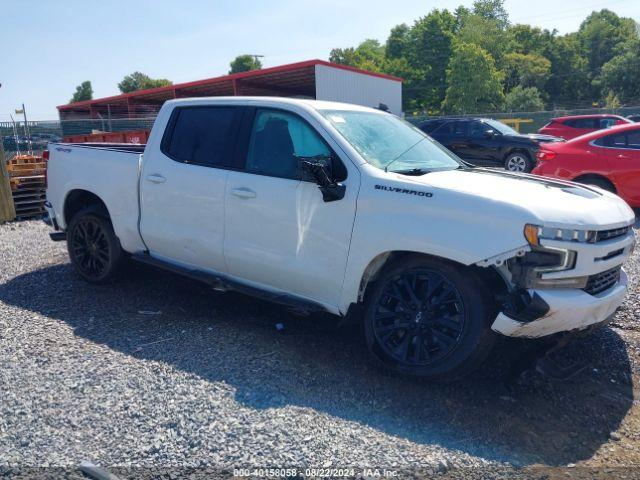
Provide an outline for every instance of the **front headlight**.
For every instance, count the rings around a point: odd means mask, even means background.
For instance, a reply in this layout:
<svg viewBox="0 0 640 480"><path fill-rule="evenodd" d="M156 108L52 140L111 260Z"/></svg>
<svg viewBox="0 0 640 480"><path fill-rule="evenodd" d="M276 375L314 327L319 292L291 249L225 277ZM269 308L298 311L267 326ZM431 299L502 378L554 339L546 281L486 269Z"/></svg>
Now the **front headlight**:
<svg viewBox="0 0 640 480"><path fill-rule="evenodd" d="M556 279L542 279L543 275L547 273L564 271L574 269L576 262L576 252L570 249L542 246L540 240L545 239L562 240L566 237L574 237L574 231L563 229L546 229L540 226L527 224L524 229L524 235L531 247L531 251L522 256L509 260L508 265L514 282L519 286L525 288L582 288L586 285L587 277L580 277ZM580 233L576 236L580 239Z"/></svg>
<svg viewBox="0 0 640 480"><path fill-rule="evenodd" d="M542 239L561 241L569 241L591 243L595 241L596 237L596 231L571 229L555 228L544 227L532 224L526 224L524 228L524 235L530 245L535 246L539 246Z"/></svg>

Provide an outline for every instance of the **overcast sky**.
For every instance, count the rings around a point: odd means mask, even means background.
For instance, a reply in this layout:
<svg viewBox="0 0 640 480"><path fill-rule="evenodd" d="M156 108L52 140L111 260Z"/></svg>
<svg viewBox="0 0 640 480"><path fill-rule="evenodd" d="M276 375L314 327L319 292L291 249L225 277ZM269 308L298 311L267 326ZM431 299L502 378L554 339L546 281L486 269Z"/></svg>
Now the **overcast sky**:
<svg viewBox="0 0 640 480"><path fill-rule="evenodd" d="M367 38L385 40L391 27L402 22L409 24L435 7L453 9L460 4L471 5L472 0L392 0L216 0L112 0L108 2L93 0L0 0L1 17L0 36L3 52L0 61L0 121L9 120L9 114L24 101L30 119L57 119L56 105L67 103L79 82L91 79L95 98L117 94L117 84L126 74L139 70L153 77L167 78L176 83L227 74L229 61L240 53L264 54L263 64L267 67L315 58L327 59L331 48L352 46ZM528 23L564 33L576 30L583 19L594 9L608 8L621 15L640 20L640 0L505 0L512 23Z"/></svg>

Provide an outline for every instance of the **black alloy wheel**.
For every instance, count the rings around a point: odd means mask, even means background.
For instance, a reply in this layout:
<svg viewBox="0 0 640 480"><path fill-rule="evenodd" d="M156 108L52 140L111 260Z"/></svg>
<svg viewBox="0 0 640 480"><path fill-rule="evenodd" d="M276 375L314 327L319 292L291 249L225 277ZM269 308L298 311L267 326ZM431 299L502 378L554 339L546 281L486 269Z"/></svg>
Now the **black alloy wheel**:
<svg viewBox="0 0 640 480"><path fill-rule="evenodd" d="M443 259L415 254L401 257L384 267L365 294L364 305L364 331L366 344L375 359L386 368L401 374L416 376L435 381L452 381L465 375L480 366L490 353L496 337L490 327L497 314L493 296L485 280L474 270Z"/></svg>
<svg viewBox="0 0 640 480"><path fill-rule="evenodd" d="M111 257L110 247L106 237L106 233L100 224L95 218L88 217L84 217L75 224L71 246L79 268L89 277L99 278L103 276L108 267Z"/></svg>
<svg viewBox="0 0 640 480"><path fill-rule="evenodd" d="M373 311L373 332L380 347L386 355L397 362L411 367L428 365L442 360L450 354L461 341L465 319L465 306L459 290L439 272L426 269L415 269L390 278L386 283Z"/></svg>
<svg viewBox="0 0 640 480"><path fill-rule="evenodd" d="M75 215L70 222L67 232L67 244L69 255L73 265L80 276L87 281L93 283L103 283L112 280L119 271L123 261L123 252L118 239L113 230L110 220L98 209L90 207Z"/></svg>

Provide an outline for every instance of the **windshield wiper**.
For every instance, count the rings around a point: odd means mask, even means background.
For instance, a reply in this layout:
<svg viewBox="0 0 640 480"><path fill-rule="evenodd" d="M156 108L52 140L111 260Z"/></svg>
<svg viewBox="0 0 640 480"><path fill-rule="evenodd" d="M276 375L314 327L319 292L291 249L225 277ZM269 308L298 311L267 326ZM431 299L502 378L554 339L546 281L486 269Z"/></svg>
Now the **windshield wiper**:
<svg viewBox="0 0 640 480"><path fill-rule="evenodd" d="M391 173L395 173L407 175L421 175L429 173L431 173L433 170L425 168L414 168L410 169L400 170L395 170L391 171Z"/></svg>
<svg viewBox="0 0 640 480"><path fill-rule="evenodd" d="M425 136L401 153L388 163L384 166L384 171L386 172L390 171L388 169L391 164L392 164L420 143L428 138L428 137Z"/></svg>

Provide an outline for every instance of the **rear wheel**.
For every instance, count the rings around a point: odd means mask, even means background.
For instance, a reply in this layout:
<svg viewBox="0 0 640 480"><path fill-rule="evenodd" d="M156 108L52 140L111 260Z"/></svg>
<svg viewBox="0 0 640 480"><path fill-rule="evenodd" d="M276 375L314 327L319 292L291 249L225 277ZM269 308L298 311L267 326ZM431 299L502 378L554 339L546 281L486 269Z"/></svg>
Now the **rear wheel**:
<svg viewBox="0 0 640 480"><path fill-rule="evenodd" d="M505 169L509 171L529 173L533 169L534 165L530 158L528 154L521 152L514 152L505 157Z"/></svg>
<svg viewBox="0 0 640 480"><path fill-rule="evenodd" d="M438 380L450 380L463 376L479 366L489 353L494 341L494 336L489 327L491 311L489 297L473 274L447 262L423 257L411 257L400 261L385 270L367 297L365 308L365 332L367 344L373 355L386 366L398 372Z"/></svg>
<svg viewBox="0 0 640 480"><path fill-rule="evenodd" d="M123 252L110 221L99 208L90 207L77 213L70 222L67 232L67 247L72 264L79 275L88 282L95 283L104 283L114 279L121 267L124 259Z"/></svg>

